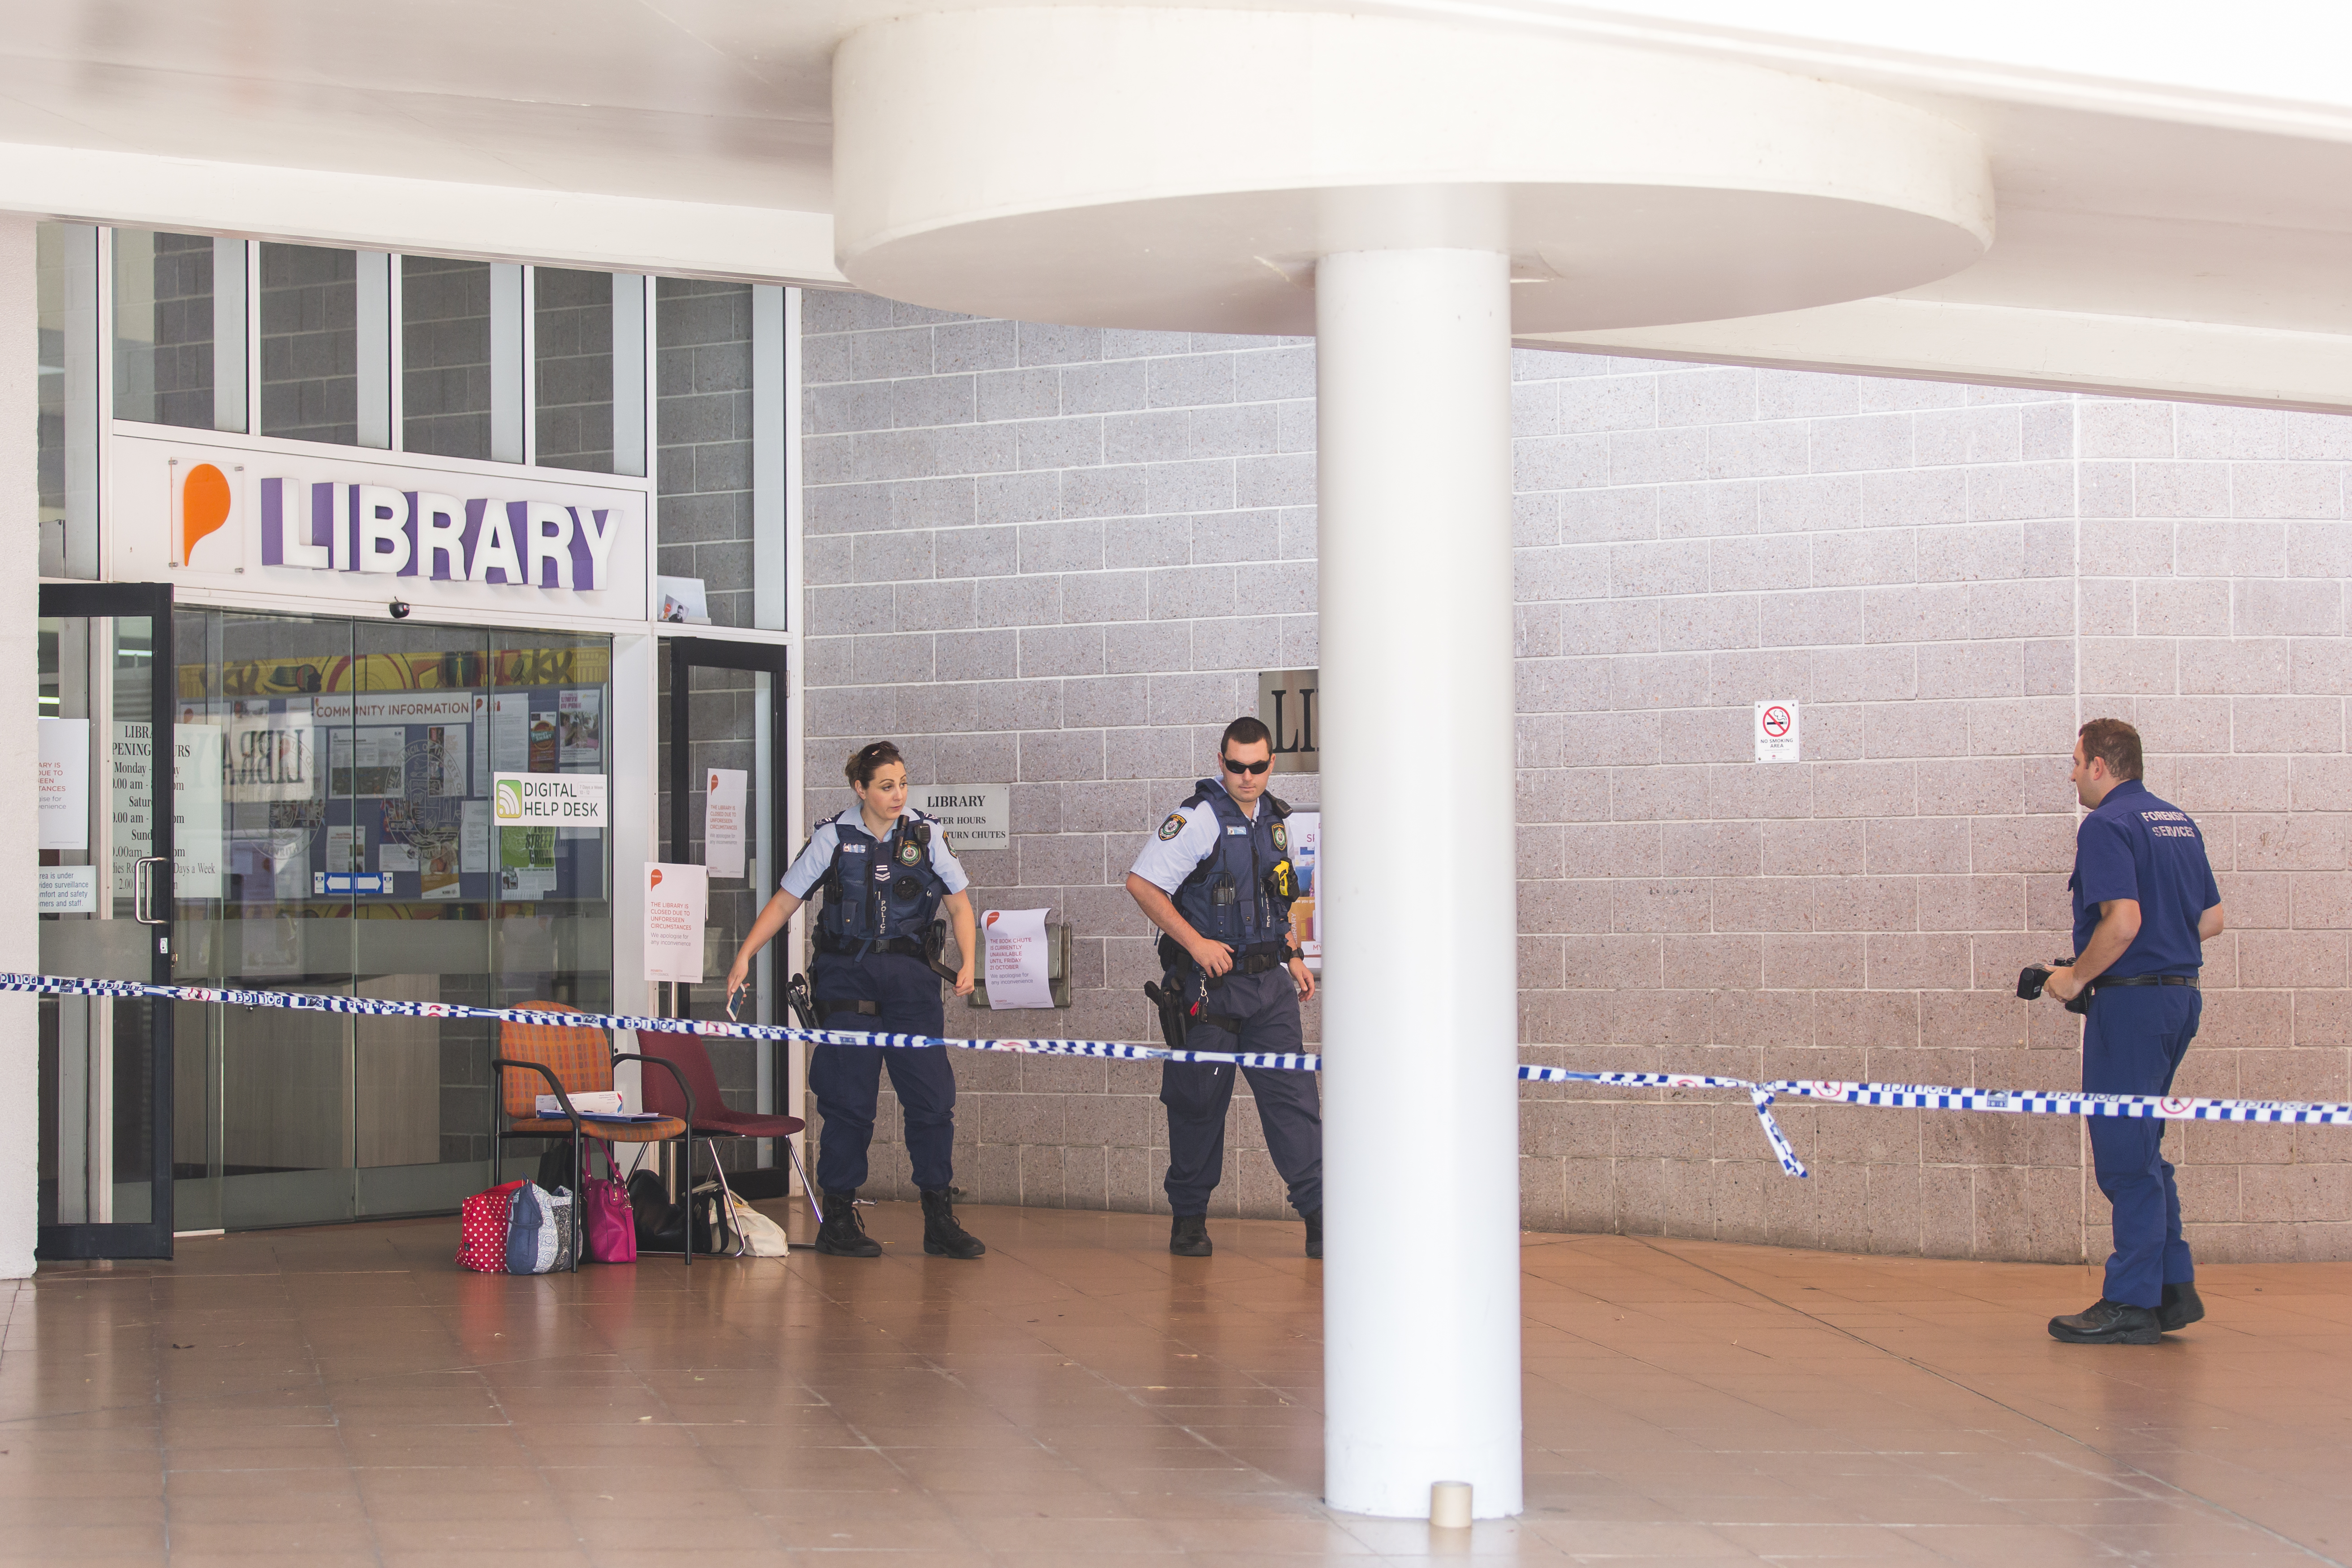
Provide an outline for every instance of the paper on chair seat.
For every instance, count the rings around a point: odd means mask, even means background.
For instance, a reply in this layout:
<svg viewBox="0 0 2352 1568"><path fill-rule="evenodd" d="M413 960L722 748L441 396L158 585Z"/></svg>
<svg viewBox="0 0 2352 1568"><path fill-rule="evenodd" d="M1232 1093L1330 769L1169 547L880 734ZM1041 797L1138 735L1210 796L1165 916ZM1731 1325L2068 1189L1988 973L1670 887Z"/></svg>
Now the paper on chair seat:
<svg viewBox="0 0 2352 1568"><path fill-rule="evenodd" d="M624 1111L623 1096L619 1091L589 1091L572 1094L569 1098L574 1110L583 1114L595 1113L614 1114ZM563 1115L562 1104L556 1095L541 1093L536 1100L536 1112L542 1117L560 1117Z"/></svg>

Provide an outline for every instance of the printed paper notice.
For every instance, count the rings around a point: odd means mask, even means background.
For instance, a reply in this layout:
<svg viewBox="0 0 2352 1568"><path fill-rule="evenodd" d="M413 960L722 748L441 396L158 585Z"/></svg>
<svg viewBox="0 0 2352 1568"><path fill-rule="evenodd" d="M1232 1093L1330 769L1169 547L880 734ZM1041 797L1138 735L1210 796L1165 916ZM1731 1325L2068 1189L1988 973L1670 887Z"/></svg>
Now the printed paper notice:
<svg viewBox="0 0 2352 1568"><path fill-rule="evenodd" d="M1800 761L1799 703L1790 700L1759 700L1755 705L1755 760L1759 763Z"/></svg>
<svg viewBox="0 0 2352 1568"><path fill-rule="evenodd" d="M98 913L98 867L85 866L37 867L37 912L43 914Z"/></svg>
<svg viewBox="0 0 2352 1568"><path fill-rule="evenodd" d="M707 772L705 836L705 865L711 877L738 879L745 875L746 848L745 819L748 774L744 770L711 769Z"/></svg>
<svg viewBox="0 0 2352 1568"><path fill-rule="evenodd" d="M38 848L46 850L85 850L89 847L89 720L45 718L38 720Z"/></svg>
<svg viewBox="0 0 2352 1568"><path fill-rule="evenodd" d="M646 908L645 928L645 979L656 983L700 984L703 980L704 932L707 907L707 868L701 866L646 862Z"/></svg>
<svg viewBox="0 0 2352 1568"><path fill-rule="evenodd" d="M490 815L488 800L468 800L462 805L460 836L461 872L478 874L489 871L489 837Z"/></svg>
<svg viewBox="0 0 2352 1568"><path fill-rule="evenodd" d="M1308 969L1320 973L1322 951L1318 916L1320 876L1319 812L1293 812L1284 823L1290 840L1290 856L1299 893L1290 908L1294 940Z"/></svg>
<svg viewBox="0 0 2352 1568"><path fill-rule="evenodd" d="M986 984L991 1009L1051 1008L1054 1005L1049 974L1045 923L1048 909L1019 910L989 910L983 916Z"/></svg>

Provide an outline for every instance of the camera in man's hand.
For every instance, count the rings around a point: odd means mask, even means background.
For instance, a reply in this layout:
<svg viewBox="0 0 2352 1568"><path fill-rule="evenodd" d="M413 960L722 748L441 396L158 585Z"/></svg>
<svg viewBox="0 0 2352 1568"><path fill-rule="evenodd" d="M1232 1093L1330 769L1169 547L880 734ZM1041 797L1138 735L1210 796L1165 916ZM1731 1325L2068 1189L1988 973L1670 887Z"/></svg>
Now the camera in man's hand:
<svg viewBox="0 0 2352 1568"><path fill-rule="evenodd" d="M2045 965L2029 964L2021 971L2016 994L2020 999L2029 1001L2040 998L2055 968L2071 967L2075 960L2071 957ZM2075 997L2064 1004L2065 1010L2079 1015L2087 1014L2090 990L2086 985Z"/></svg>

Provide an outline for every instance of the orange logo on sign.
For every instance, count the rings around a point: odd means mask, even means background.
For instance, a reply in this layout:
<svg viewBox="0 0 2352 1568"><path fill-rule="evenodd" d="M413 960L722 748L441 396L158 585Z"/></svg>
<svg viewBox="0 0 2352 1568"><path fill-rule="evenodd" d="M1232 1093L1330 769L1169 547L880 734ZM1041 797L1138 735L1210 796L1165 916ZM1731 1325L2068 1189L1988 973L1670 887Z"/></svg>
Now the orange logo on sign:
<svg viewBox="0 0 2352 1568"><path fill-rule="evenodd" d="M191 562L194 548L200 541L221 529L229 517L233 503L231 488L221 469L209 462L193 467L183 484L179 561L184 564Z"/></svg>
<svg viewBox="0 0 2352 1568"><path fill-rule="evenodd" d="M653 868L650 873L650 882L649 887L658 887L663 879L661 871L657 868Z"/></svg>

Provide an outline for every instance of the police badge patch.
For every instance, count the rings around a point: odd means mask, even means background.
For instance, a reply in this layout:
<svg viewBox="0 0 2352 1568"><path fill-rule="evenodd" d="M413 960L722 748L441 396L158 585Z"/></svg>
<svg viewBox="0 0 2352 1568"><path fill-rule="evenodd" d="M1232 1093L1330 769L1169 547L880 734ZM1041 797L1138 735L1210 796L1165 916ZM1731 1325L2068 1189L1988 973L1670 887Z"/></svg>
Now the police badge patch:
<svg viewBox="0 0 2352 1568"><path fill-rule="evenodd" d="M910 840L901 844L897 856L900 864L908 868L914 868L919 864L922 858L922 847Z"/></svg>
<svg viewBox="0 0 2352 1568"><path fill-rule="evenodd" d="M1278 855L1287 855L1288 849L1286 827L1282 822L1278 821L1272 825L1271 832L1273 846Z"/></svg>
<svg viewBox="0 0 2352 1568"><path fill-rule="evenodd" d="M1185 825L1186 819L1181 813L1171 813L1158 830L1158 837L1163 841L1172 840L1180 834Z"/></svg>

